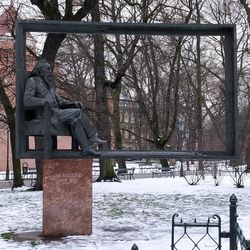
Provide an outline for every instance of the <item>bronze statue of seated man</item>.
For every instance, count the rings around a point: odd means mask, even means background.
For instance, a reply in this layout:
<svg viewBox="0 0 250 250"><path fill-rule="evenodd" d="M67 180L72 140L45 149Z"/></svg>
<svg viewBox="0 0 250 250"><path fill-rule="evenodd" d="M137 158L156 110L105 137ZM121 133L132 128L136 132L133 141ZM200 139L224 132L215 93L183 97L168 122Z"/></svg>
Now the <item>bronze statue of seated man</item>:
<svg viewBox="0 0 250 250"><path fill-rule="evenodd" d="M70 127L72 135L80 145L82 154L84 156L90 155L91 156L99 156L101 155L90 146L95 143L100 144L106 143L107 142L98 138L96 129L93 127L83 111L83 106L81 102L68 100L60 96L56 92L55 83L51 66L45 59L41 59L43 60L38 61L31 73L31 77L27 81L25 86L24 97L23 102L26 109L31 109L35 110L37 118L44 118L44 110L43 108L46 102L48 103L52 110L51 121L52 125L55 125L59 122L66 122Z"/></svg>

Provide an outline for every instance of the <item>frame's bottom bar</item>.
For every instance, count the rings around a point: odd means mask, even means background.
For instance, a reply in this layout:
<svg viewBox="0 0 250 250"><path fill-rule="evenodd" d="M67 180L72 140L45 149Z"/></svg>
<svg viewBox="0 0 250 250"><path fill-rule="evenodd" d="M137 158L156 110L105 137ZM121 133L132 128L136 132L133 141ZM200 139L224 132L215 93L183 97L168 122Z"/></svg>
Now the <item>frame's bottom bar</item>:
<svg viewBox="0 0 250 250"><path fill-rule="evenodd" d="M119 158L128 159L147 159L145 158L154 159L166 159L191 160L226 160L235 159L236 157L235 155L231 155L225 151L206 151L202 152L194 151L188 152L190 151L167 151L153 150L155 151L149 150L111 150L99 151L101 156L97 157L87 156L82 156L80 151L62 150L58 150L56 151L50 151L50 158L110 158L115 159ZM30 150L18 156L17 158L24 159L32 158L36 159L40 159L44 158L44 152L36 150Z"/></svg>

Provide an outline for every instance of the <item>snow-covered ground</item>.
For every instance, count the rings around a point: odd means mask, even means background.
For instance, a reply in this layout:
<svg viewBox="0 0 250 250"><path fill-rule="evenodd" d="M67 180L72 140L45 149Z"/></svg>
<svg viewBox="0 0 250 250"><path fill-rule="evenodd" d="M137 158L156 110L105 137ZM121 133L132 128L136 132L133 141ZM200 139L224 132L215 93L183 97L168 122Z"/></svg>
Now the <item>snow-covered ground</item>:
<svg viewBox="0 0 250 250"><path fill-rule="evenodd" d="M250 215L249 211L250 203L250 174L245 179L245 188L237 189L229 176L224 176L220 185L216 187L211 177L208 176L197 185L191 186L182 178L177 177L173 178L167 177L131 180L120 183L112 183L110 182L93 184L93 234L90 236L73 236L67 237L54 241L29 241L19 242L11 240L7 241L0 237L0 249L55 249L120 250L130 250L133 244L136 243L140 250L157 250L170 249L171 241L171 219L173 214L177 213L186 221L191 221L196 216L198 221L203 221L215 214L220 215L222 220L222 231L228 231L229 224L229 198L234 192L238 199L238 221L246 237L250 239ZM22 189L13 191L1 189L0 192L0 234L5 232L14 231L15 233L41 231L42 221L42 192L29 192ZM206 240L201 249L215 249L214 244ZM186 244L180 242L178 249L185 250L191 249ZM223 240L222 250L228 250L228 240Z"/></svg>

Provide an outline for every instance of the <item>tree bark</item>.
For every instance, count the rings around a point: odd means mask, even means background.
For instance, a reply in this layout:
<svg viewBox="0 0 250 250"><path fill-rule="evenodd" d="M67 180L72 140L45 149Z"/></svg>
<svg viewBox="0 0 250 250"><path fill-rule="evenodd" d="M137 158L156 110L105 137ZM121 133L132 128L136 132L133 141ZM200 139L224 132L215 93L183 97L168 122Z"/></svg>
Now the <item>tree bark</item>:
<svg viewBox="0 0 250 250"><path fill-rule="evenodd" d="M43 15L46 20L50 20L71 21L79 21L83 19L98 2L98 0L85 0L82 7L73 15L73 1L66 1L65 12L63 17L59 10L58 1L47 1L31 0L31 3L39 8ZM51 65L53 68L56 57L58 51L62 43L66 36L66 34L61 34L49 33L47 36L41 57L46 59Z"/></svg>
<svg viewBox="0 0 250 250"><path fill-rule="evenodd" d="M196 57L197 55L196 64L196 71L197 91L197 135L198 141L197 139L198 145L198 150L201 151L202 149L203 138L202 123L202 91L201 84L202 86L201 69L201 43L200 36L197 36L196 39ZM197 21L198 24L200 24L200 7L198 2L196 1ZM204 171L203 166L203 161L201 160L199 160L198 165L199 170L202 172Z"/></svg>
<svg viewBox="0 0 250 250"><path fill-rule="evenodd" d="M111 141L110 135L109 112L108 102L107 95L107 88L104 81L105 80L104 57L104 42L103 38L101 34L93 34L94 42L94 69L95 85L96 97L97 117L98 117L97 124L97 130L99 134L100 138L108 140L108 145L103 145L99 148L106 149L110 147ZM111 180L119 180L113 170L113 164L110 164L110 160L105 160L101 159L100 162L100 174L96 181L98 182L102 181ZM91 11L92 21L95 22L99 22L101 21L99 5L97 3Z"/></svg>
<svg viewBox="0 0 250 250"><path fill-rule="evenodd" d="M36 166L37 178L34 187L33 186L34 191L38 191L43 189L43 160L41 159L37 159L35 160L36 164ZM43 142L42 138L38 137L36 137L35 140L35 148L43 150Z"/></svg>
<svg viewBox="0 0 250 250"><path fill-rule="evenodd" d="M121 91L117 90L112 94L113 105L113 109L112 120L114 132L115 146L116 149L122 149L122 137L121 133L120 114L120 108L119 104L120 100L120 92ZM118 167L120 169L126 169L126 164L124 159L117 159ZM120 90L120 87L119 88Z"/></svg>
<svg viewBox="0 0 250 250"><path fill-rule="evenodd" d="M250 122L248 122L248 128L247 133L246 137L247 135L246 150L246 160L247 168L247 172L250 172Z"/></svg>
<svg viewBox="0 0 250 250"><path fill-rule="evenodd" d="M135 55L135 49L139 40L139 36L136 36L134 40L131 43L130 50L128 51L127 52L128 48L122 49L122 48L119 35L117 35L116 38L116 48L117 52L116 56L117 64L118 69L116 75L115 80L109 84L112 89L111 90L112 99L113 103L112 124L113 124L115 140L115 148L118 149L122 149L122 136L121 132L120 113L120 104L121 88L122 90L121 83L122 79L124 76ZM124 169L126 168L126 164L124 159L119 159L117 160L119 169Z"/></svg>
<svg viewBox="0 0 250 250"><path fill-rule="evenodd" d="M9 128L10 134L10 141L11 145L12 157L13 168L14 178L12 188L14 188L19 187L23 185L23 181L21 177L21 175L20 160L15 157L16 156L15 149L15 110L12 106L10 101L5 91L2 80L0 80L0 99L4 109L7 119L7 124Z"/></svg>
<svg viewBox="0 0 250 250"><path fill-rule="evenodd" d="M247 15L247 19L250 26L250 6L247 2L247 0L239 0L242 5L243 6L245 10Z"/></svg>
<svg viewBox="0 0 250 250"><path fill-rule="evenodd" d="M247 171L250 172L250 127L248 130L247 138L246 155ZM247 19L250 27L250 6L247 2L247 0L239 0L242 5L244 8L246 12L247 15Z"/></svg>

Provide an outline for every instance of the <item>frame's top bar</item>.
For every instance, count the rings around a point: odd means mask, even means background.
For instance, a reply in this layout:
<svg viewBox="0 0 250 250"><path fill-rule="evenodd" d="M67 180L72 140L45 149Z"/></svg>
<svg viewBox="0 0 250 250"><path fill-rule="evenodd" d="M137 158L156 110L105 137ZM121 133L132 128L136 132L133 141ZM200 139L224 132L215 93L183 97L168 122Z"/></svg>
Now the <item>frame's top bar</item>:
<svg viewBox="0 0 250 250"><path fill-rule="evenodd" d="M40 32L63 33L91 33L114 34L123 34L146 35L205 35L226 35L230 33L235 31L235 25L231 24L222 25L214 24L175 24L155 23L151 24L141 23L116 23L94 22L80 22L45 20L38 20L29 19L25 20L19 20L17 23L17 28L20 28L27 32Z"/></svg>

